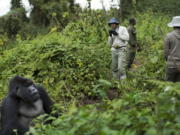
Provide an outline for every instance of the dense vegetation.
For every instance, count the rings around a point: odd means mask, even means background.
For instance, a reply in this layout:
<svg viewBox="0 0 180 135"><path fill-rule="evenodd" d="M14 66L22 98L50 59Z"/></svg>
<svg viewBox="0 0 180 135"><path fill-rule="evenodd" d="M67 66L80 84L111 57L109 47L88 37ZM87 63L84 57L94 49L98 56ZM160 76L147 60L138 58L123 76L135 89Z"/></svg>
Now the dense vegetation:
<svg viewBox="0 0 180 135"><path fill-rule="evenodd" d="M31 37L24 40L22 35L16 33L15 39L12 39L10 43L4 33L0 42L2 46L0 50L0 98L2 99L7 92L8 80L15 75L21 75L30 78L44 86L56 104L56 110L61 111L62 115L58 118L48 118L53 119L53 123L48 125L44 125L41 118L35 121L37 124L29 131L37 135L180 135L180 83L174 83L164 82L165 63L163 53L163 39L167 32L171 30L167 27L167 23L171 20L171 17L162 13L155 13L151 11L136 14L138 39L142 49L137 55L133 68L128 73L128 79L119 82L119 81L112 79L110 67L111 61L110 49L107 43L108 30L107 21L113 12L107 13L100 11L87 11L78 14L78 18L72 21L68 20L67 24L60 32L59 25L48 27L47 34L45 35L40 34L34 38ZM128 26L126 18L122 25ZM33 34L25 33L29 36L33 36Z"/></svg>

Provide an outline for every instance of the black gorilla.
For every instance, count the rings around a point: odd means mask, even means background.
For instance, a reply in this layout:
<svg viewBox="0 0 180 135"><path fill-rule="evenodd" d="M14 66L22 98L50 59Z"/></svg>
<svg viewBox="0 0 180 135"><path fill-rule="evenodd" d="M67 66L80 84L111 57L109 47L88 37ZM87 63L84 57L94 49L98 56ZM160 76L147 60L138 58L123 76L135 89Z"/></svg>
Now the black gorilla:
<svg viewBox="0 0 180 135"><path fill-rule="evenodd" d="M42 87L35 84L29 79L24 78L19 76L16 76L10 80L9 87L9 91L7 96L3 101L1 109L1 130L0 135L15 135L14 131L12 130L17 130L18 135L24 135L29 129L30 124L33 118L34 118L44 113L50 114L51 112L52 102L45 91Z"/></svg>

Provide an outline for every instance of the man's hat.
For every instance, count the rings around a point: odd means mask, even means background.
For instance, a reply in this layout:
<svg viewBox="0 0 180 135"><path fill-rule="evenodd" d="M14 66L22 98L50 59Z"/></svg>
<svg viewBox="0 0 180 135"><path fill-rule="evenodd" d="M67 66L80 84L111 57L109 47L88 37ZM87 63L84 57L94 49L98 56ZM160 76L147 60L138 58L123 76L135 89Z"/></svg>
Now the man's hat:
<svg viewBox="0 0 180 135"><path fill-rule="evenodd" d="M119 21L115 18L111 18L113 19L110 19L108 23L109 25L112 24L119 24Z"/></svg>
<svg viewBox="0 0 180 135"><path fill-rule="evenodd" d="M172 21L169 23L168 24L169 27L180 27L180 16L177 16L173 17Z"/></svg>

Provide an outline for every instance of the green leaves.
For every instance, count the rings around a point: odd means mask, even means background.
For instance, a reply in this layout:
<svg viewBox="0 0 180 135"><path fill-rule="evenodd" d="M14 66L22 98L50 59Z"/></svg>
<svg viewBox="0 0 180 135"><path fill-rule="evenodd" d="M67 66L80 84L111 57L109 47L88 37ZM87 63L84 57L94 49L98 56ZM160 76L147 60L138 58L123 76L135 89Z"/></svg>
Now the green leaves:
<svg viewBox="0 0 180 135"><path fill-rule="evenodd" d="M162 33L165 34L168 30L165 25L169 18L165 16L155 15L152 13L142 14L137 17L138 23L137 28L140 41L143 51L137 54L135 62L136 67L128 71L128 79L122 81L112 80L110 65L111 61L110 50L107 44L107 34L106 17L99 11L95 12L91 11L95 13L91 17L88 13L80 14L79 20L72 22L60 33L56 32L56 29L44 36L38 36L36 39L28 41L19 41L17 46L12 49L6 50L0 52L0 94L2 99L7 91L7 85L8 79L15 75L21 75L32 79L47 88L48 93L57 105L55 112L61 109L62 115L58 118L48 117L53 120L52 124L44 125L40 117L36 122L36 126L29 131L36 135L172 135L179 135L180 121L179 117L180 91L180 87L179 83L168 83L163 81L164 67L162 43ZM64 14L65 17L70 15ZM91 105L83 105L85 104L93 104Z"/></svg>

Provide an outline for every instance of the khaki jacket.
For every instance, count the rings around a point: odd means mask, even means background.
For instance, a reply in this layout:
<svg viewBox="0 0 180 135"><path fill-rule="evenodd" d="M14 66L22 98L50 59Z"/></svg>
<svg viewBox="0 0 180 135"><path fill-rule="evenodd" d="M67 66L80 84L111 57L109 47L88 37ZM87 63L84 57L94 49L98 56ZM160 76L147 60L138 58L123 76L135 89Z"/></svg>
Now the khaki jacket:
<svg viewBox="0 0 180 135"><path fill-rule="evenodd" d="M180 70L180 29L177 29L167 34L167 36L164 41L164 54L167 61L167 63L168 67L177 68L179 68Z"/></svg>
<svg viewBox="0 0 180 135"><path fill-rule="evenodd" d="M115 36L113 34L111 38L110 35L108 40L110 47L111 45L111 49L112 51L117 49L115 48L117 47L126 47L127 43L128 45L129 36L128 32L126 28L127 27L119 26L116 30L116 31L118 34L119 35Z"/></svg>

